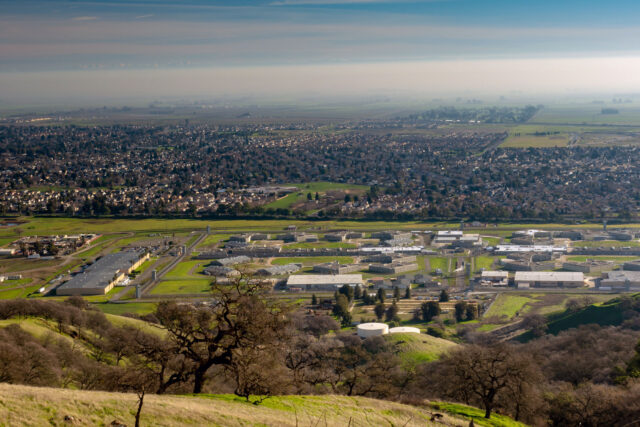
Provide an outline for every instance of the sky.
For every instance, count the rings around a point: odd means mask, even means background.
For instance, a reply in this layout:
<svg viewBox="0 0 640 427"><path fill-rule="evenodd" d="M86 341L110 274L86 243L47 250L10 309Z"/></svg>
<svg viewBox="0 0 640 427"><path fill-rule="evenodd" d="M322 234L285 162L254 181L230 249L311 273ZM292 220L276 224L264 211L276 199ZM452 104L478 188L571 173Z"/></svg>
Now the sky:
<svg viewBox="0 0 640 427"><path fill-rule="evenodd" d="M143 97L296 94L329 94L480 93L601 91L628 92L640 91L640 4L637 0L305 0L75 0L0 0L0 102L24 99L75 97L89 99L124 96Z"/></svg>

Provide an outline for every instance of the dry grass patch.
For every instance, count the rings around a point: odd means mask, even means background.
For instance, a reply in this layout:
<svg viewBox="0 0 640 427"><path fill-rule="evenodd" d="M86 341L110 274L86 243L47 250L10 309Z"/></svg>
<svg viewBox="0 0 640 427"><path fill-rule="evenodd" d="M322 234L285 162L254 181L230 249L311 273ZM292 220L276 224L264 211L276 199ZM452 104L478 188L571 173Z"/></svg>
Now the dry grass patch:
<svg viewBox="0 0 640 427"><path fill-rule="evenodd" d="M254 405L228 395L196 397L184 396L167 396L147 395L145 401L140 424L157 426L208 425L241 426L256 425L279 426L345 425L358 426L387 426L391 425L418 426L441 425L430 422L431 410L390 402L358 397L336 396L290 396L274 397L259 405ZM32 387L17 385L0 384L0 418L3 425L39 426L44 425L62 426L75 425L108 425L115 420L133 426L133 416L138 398L133 394L129 394ZM451 426L467 426L469 421L445 415L444 422Z"/></svg>

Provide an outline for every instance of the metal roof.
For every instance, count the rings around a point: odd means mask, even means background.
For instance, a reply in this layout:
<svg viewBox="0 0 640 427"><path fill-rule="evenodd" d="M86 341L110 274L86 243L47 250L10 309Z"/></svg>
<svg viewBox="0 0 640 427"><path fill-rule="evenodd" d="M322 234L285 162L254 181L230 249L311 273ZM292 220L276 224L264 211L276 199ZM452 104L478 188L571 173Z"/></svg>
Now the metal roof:
<svg viewBox="0 0 640 427"><path fill-rule="evenodd" d="M584 281L584 274L581 272L555 272L535 271L537 272L529 271L518 271L515 275L515 281L530 282L577 282Z"/></svg>
<svg viewBox="0 0 640 427"><path fill-rule="evenodd" d="M292 275L288 277L287 284L289 286L298 286L327 285L359 284L363 284L362 274L328 275L308 275L304 274L302 275Z"/></svg>
<svg viewBox="0 0 640 427"><path fill-rule="evenodd" d="M116 273L121 270L127 270L144 254L144 250L138 251L123 251L105 255L89 266L82 272L74 276L68 281L59 287L59 289L76 289L81 288L85 289L100 288L105 288L111 283Z"/></svg>
<svg viewBox="0 0 640 427"><path fill-rule="evenodd" d="M496 252L563 252L567 250L566 246L537 245L536 245L498 245L494 248Z"/></svg>
<svg viewBox="0 0 640 427"><path fill-rule="evenodd" d="M492 271L486 270L481 272L481 277L496 278L507 278L508 276L508 272L506 271Z"/></svg>

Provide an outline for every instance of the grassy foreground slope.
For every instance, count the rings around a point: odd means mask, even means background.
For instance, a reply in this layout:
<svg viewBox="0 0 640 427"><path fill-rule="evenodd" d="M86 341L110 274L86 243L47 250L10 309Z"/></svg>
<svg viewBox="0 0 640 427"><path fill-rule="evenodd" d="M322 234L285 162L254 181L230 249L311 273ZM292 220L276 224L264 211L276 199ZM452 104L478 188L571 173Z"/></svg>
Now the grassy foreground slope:
<svg viewBox="0 0 640 427"><path fill-rule="evenodd" d="M345 425L358 426L422 426L437 425L468 426L470 418L465 417L467 409L473 413L475 409L456 405L456 415L448 415L445 407L424 409L397 403L360 397L334 396L286 396L269 398L260 405L249 404L234 396L226 395L194 396L146 395L140 424L150 426L205 425L244 426L256 425L281 426ZM51 425L109 425L115 420L127 425L133 425L137 398L135 394L115 393L34 387L18 385L0 384L0 424L32 426ZM477 425L519 426L508 418L500 417L487 421L473 417ZM429 421L434 412L445 414L438 424Z"/></svg>

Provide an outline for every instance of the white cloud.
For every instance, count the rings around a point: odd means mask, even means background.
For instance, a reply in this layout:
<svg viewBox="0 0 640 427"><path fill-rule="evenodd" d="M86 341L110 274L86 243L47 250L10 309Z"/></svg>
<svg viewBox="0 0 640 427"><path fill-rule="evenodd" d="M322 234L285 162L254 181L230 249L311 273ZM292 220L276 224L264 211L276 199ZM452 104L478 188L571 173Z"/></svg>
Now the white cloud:
<svg viewBox="0 0 640 427"><path fill-rule="evenodd" d="M98 17L94 16L80 16L76 17L73 17L72 20L75 21L93 21L98 19Z"/></svg>

